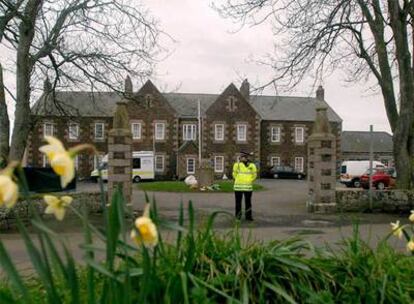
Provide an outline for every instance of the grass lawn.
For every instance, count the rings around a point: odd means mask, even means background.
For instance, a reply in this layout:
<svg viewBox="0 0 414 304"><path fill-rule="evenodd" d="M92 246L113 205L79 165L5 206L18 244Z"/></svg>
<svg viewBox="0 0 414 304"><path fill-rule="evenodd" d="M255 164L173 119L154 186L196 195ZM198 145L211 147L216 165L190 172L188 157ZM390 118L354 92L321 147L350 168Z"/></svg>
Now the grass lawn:
<svg viewBox="0 0 414 304"><path fill-rule="evenodd" d="M151 191L174 192L193 192L208 193L233 192L233 181L227 180L229 181L216 181L215 183L220 185L220 190L216 191L212 191L206 190L208 191L193 190L188 187L183 181L163 181L147 182L143 182L138 184L138 189L145 191ZM264 187L260 185L254 184L254 191L259 191L264 189Z"/></svg>

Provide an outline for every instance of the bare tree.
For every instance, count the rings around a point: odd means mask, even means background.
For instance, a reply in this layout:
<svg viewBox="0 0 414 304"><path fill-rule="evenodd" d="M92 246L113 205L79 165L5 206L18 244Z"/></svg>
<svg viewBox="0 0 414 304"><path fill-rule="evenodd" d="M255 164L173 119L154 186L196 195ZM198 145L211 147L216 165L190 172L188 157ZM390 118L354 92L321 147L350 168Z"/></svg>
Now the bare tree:
<svg viewBox="0 0 414 304"><path fill-rule="evenodd" d="M9 155L9 159L21 159L26 145L26 140L32 125L30 111L30 104L33 87L40 78L50 77L52 81L52 92L57 86L95 89L104 87L116 90L122 82L126 74L141 77L147 77L151 72L157 56L162 50L158 42L161 32L158 28L157 23L138 1L130 0L0 0L0 43L15 53L16 87L14 125ZM3 120L5 108L0 105L0 116ZM2 141L0 146L3 147L9 144Z"/></svg>
<svg viewBox="0 0 414 304"><path fill-rule="evenodd" d="M398 174L397 183L400 188L412 188L414 181L414 69L412 53L413 49L413 32L414 0L229 0L221 1L217 0L214 7L225 17L232 18L244 24L270 21L274 29L276 50L281 51L268 62L274 69L276 75L269 84L276 83L293 87L308 74L321 74L340 68L347 71L350 79L355 81L372 79L381 91L387 115L393 134L394 157Z"/></svg>

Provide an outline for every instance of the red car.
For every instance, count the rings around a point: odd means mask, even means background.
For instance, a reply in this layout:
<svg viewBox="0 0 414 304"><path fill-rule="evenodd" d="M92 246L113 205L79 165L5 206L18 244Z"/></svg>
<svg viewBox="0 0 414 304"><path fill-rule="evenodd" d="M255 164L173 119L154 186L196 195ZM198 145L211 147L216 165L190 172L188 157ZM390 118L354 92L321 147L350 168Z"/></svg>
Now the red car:
<svg viewBox="0 0 414 304"><path fill-rule="evenodd" d="M373 168L372 180L372 184L376 189L381 190L385 189L385 188L390 186L391 180L391 175L385 170L381 168L375 168L374 170ZM369 169L367 172L362 175L360 179L361 187L365 189L369 189L369 171L370 173Z"/></svg>

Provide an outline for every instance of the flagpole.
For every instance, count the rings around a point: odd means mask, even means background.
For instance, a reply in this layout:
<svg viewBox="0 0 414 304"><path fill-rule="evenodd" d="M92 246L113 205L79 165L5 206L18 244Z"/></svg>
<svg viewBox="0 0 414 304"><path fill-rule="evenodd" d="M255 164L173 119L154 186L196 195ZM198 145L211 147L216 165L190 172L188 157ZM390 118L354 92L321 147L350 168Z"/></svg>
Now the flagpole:
<svg viewBox="0 0 414 304"><path fill-rule="evenodd" d="M202 150L201 146L202 142L201 137L201 130L202 126L201 115L201 106L200 99L198 99L198 141L199 163L199 168L201 165L201 150Z"/></svg>

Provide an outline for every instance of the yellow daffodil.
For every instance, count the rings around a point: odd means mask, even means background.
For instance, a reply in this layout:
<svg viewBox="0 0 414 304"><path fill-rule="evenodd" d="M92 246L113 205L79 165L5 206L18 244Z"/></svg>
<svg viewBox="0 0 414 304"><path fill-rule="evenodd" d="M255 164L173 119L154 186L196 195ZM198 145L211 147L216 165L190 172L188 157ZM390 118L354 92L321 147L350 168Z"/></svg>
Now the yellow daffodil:
<svg viewBox="0 0 414 304"><path fill-rule="evenodd" d="M414 252L414 241L412 240L410 240L407 244L407 250L411 252Z"/></svg>
<svg viewBox="0 0 414 304"><path fill-rule="evenodd" d="M402 232L403 226L400 226L400 222L398 221L395 223L390 223L391 226L393 231L393 234L399 238L400 239L401 239L403 235L403 230Z"/></svg>
<svg viewBox="0 0 414 304"><path fill-rule="evenodd" d="M18 189L17 185L13 181L11 177L6 175L0 175L0 206L4 205L8 208L12 208L15 204L17 202L18 196Z"/></svg>
<svg viewBox="0 0 414 304"><path fill-rule="evenodd" d="M63 196L59 198L51 195L44 195L44 200L48 206L46 207L45 212L47 214L54 214L56 218L60 221L63 220L66 210L65 208L70 205L73 200L73 198L69 196Z"/></svg>
<svg viewBox="0 0 414 304"><path fill-rule="evenodd" d="M411 215L409 216L409 220L414 223L414 210L411 210Z"/></svg>
<svg viewBox="0 0 414 304"><path fill-rule="evenodd" d="M4 205L8 208L12 208L15 204L18 198L18 187L16 183L12 179L14 169L18 164L14 162L7 166L4 170L0 171L0 207Z"/></svg>
<svg viewBox="0 0 414 304"><path fill-rule="evenodd" d="M85 144L86 145L79 145L73 148L66 150L61 142L57 139L53 137L49 136L45 136L45 140L49 143L39 148L39 151L46 155L54 172L60 176L61 184L62 188L64 188L72 181L75 176L75 168L74 159L76 155L82 150L87 149L94 149L93 146Z"/></svg>
<svg viewBox="0 0 414 304"><path fill-rule="evenodd" d="M150 205L148 203L144 210L144 214L140 217L135 220L135 225L136 231L134 228L131 232L131 239L138 245L142 244L147 247L153 247L157 245L158 241L158 234L157 229L155 225L152 221L149 216L149 209Z"/></svg>

